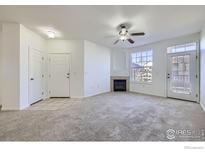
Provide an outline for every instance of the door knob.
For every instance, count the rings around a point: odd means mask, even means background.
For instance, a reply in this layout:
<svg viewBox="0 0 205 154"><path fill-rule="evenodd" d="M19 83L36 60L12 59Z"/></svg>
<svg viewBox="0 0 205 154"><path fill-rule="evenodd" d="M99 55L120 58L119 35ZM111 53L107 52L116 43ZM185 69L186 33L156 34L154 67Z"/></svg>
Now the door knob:
<svg viewBox="0 0 205 154"><path fill-rule="evenodd" d="M67 73L67 75L70 75L70 73Z"/></svg>
<svg viewBox="0 0 205 154"><path fill-rule="evenodd" d="M34 78L29 79L32 80L34 80Z"/></svg>

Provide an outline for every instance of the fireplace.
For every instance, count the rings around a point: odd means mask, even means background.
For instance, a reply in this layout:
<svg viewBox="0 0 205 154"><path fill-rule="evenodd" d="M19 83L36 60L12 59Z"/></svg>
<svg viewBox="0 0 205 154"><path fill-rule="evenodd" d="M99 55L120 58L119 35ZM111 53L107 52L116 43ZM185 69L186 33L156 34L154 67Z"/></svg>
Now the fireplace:
<svg viewBox="0 0 205 154"><path fill-rule="evenodd" d="M110 87L111 89L109 90L114 91L129 91L129 76L111 76Z"/></svg>
<svg viewBox="0 0 205 154"><path fill-rule="evenodd" d="M126 86L127 88L126 84L126 80L120 79L115 79L114 81L113 90L116 91L126 91Z"/></svg>

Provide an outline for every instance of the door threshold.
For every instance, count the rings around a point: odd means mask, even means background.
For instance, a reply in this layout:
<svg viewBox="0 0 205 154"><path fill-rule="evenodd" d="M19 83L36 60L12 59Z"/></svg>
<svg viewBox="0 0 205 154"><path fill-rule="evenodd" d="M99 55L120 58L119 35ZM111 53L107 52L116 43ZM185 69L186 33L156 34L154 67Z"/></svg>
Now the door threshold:
<svg viewBox="0 0 205 154"><path fill-rule="evenodd" d="M31 104L31 106L38 103L44 99L42 99L38 101Z"/></svg>
<svg viewBox="0 0 205 154"><path fill-rule="evenodd" d="M174 99L178 100L191 102L196 103L200 104L198 103L200 102L189 100L183 99L170 97L168 97L166 98Z"/></svg>

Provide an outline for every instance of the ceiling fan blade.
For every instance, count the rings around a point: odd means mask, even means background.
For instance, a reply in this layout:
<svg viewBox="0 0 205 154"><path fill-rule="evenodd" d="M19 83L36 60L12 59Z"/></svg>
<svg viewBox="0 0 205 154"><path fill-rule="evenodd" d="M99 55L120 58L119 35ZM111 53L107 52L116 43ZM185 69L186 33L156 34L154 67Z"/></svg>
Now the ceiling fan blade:
<svg viewBox="0 0 205 154"><path fill-rule="evenodd" d="M117 40L113 43L114 45L118 43L119 41L119 39Z"/></svg>
<svg viewBox="0 0 205 154"><path fill-rule="evenodd" d="M129 38L130 39L126 39L132 44L134 43L134 40L133 40Z"/></svg>
<svg viewBox="0 0 205 154"><path fill-rule="evenodd" d="M144 32L140 32L138 33L132 33L129 35L134 36L141 36L146 34Z"/></svg>

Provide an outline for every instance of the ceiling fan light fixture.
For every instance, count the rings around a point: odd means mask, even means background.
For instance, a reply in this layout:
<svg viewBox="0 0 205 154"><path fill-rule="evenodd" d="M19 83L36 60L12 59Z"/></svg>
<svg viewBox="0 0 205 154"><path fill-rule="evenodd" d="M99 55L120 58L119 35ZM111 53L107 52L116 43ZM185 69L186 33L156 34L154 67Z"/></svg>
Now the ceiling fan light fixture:
<svg viewBox="0 0 205 154"><path fill-rule="evenodd" d="M55 32L51 31L48 31L47 34L48 38L52 39L55 38Z"/></svg>
<svg viewBox="0 0 205 154"><path fill-rule="evenodd" d="M125 41L128 37L125 35L121 35L120 38L120 40Z"/></svg>
<svg viewBox="0 0 205 154"><path fill-rule="evenodd" d="M119 39L118 39L113 43L114 45L118 43L119 41L123 41L123 42L127 41L131 44L133 44L136 42L131 38L134 36L142 36L146 34L144 32L130 33L129 34L128 30L125 25L120 25L120 30L118 34Z"/></svg>
<svg viewBox="0 0 205 154"><path fill-rule="evenodd" d="M120 34L122 35L126 35L128 32L126 28L122 28Z"/></svg>

